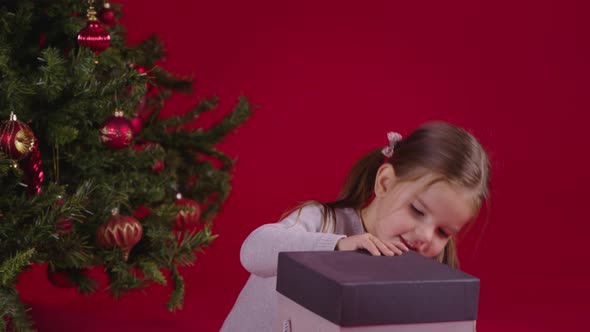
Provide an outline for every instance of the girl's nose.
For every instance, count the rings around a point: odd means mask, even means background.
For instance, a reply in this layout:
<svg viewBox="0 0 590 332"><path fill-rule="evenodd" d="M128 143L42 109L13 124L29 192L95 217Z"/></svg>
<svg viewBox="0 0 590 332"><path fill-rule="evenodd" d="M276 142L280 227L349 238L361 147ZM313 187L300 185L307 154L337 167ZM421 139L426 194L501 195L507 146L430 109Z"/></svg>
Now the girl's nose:
<svg viewBox="0 0 590 332"><path fill-rule="evenodd" d="M414 242L415 246L419 249L423 249L426 246L431 242L434 235L434 229L431 227L425 226L421 226L423 227L417 227L415 231L416 236Z"/></svg>

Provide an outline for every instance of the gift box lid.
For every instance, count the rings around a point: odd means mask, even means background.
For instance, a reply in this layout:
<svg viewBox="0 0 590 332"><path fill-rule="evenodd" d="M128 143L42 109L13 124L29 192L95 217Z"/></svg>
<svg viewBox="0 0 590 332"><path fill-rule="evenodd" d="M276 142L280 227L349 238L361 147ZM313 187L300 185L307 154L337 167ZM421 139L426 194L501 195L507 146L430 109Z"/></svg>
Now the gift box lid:
<svg viewBox="0 0 590 332"><path fill-rule="evenodd" d="M277 283L277 291L307 309L340 326L351 326L476 320L477 316L479 289L479 279L463 272L411 251L398 256L373 256L363 251L312 251L308 252L279 252Z"/></svg>

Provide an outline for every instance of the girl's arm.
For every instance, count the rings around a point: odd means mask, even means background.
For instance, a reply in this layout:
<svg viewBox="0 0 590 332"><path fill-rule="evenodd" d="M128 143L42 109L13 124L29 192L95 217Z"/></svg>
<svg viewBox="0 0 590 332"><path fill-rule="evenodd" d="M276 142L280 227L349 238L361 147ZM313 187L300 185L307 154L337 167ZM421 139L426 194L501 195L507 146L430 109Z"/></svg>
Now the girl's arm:
<svg viewBox="0 0 590 332"><path fill-rule="evenodd" d="M284 251L313 251L334 250L338 240L346 236L330 233L321 233L322 219L322 207L317 204L310 204L296 210L284 219L277 223L263 225L254 230L246 239L241 248L240 256L241 262L245 269L254 274L261 277L277 276L278 253Z"/></svg>

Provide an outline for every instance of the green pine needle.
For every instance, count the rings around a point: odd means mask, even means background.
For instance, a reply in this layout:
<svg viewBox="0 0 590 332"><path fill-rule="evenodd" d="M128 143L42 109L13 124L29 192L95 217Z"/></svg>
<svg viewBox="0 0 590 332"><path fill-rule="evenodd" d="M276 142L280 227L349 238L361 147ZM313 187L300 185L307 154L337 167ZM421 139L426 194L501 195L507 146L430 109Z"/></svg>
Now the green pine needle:
<svg viewBox="0 0 590 332"><path fill-rule="evenodd" d="M34 248L30 248L27 250L18 252L13 256L5 260L0 266L0 286L8 286L13 284L17 276L30 262L36 251Z"/></svg>
<svg viewBox="0 0 590 332"><path fill-rule="evenodd" d="M170 299L166 306L169 311L174 311L182 309L184 300L185 284L184 280L178 271L175 265L172 265L170 269L172 282L173 282L173 291L170 297Z"/></svg>

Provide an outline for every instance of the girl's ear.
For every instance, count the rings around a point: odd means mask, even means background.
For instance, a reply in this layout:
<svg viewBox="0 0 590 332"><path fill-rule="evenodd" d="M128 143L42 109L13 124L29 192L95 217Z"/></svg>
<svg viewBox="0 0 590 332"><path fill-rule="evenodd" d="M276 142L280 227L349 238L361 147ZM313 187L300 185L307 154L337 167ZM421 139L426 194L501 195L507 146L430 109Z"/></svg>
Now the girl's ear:
<svg viewBox="0 0 590 332"><path fill-rule="evenodd" d="M397 180L394 168L390 163L385 163L381 165L377 171L374 187L375 196L378 197L382 196L391 191Z"/></svg>

